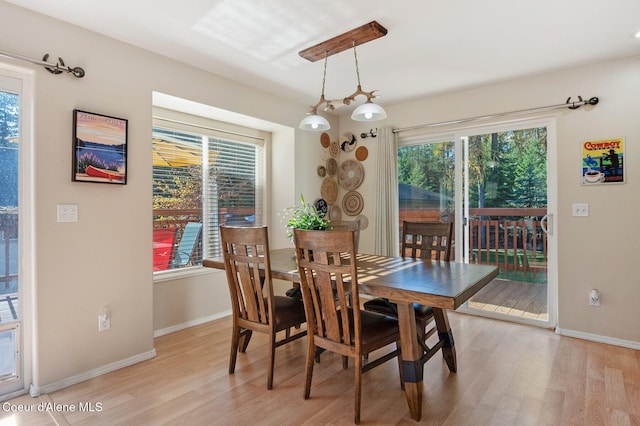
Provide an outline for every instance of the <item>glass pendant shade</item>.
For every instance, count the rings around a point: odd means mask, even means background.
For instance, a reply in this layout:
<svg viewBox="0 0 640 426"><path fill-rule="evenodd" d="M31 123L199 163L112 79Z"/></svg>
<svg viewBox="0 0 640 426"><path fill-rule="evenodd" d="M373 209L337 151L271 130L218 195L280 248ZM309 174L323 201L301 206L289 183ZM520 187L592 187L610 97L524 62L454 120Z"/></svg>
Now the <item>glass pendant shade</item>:
<svg viewBox="0 0 640 426"><path fill-rule="evenodd" d="M381 120L387 117L385 110L380 106L371 102L372 101L368 101L361 105L354 110L350 118L356 121L374 121Z"/></svg>
<svg viewBox="0 0 640 426"><path fill-rule="evenodd" d="M299 124L299 128L303 130L312 131L324 131L330 129L330 125L328 121L323 117L317 114L311 114L304 117Z"/></svg>

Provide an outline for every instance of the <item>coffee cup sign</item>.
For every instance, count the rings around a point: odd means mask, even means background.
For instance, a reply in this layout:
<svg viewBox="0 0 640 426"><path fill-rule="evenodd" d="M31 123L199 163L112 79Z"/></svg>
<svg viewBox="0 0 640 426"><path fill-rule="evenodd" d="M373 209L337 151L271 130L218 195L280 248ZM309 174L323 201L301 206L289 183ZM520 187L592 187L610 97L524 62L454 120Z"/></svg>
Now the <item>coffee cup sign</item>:
<svg viewBox="0 0 640 426"><path fill-rule="evenodd" d="M584 181L587 183L597 183L604 182L605 177L603 173L595 170L589 170L585 173L584 177Z"/></svg>
<svg viewBox="0 0 640 426"><path fill-rule="evenodd" d="M591 140L582 142L582 170L581 183L584 185L594 185L612 183L624 183L624 138L613 138L609 139Z"/></svg>

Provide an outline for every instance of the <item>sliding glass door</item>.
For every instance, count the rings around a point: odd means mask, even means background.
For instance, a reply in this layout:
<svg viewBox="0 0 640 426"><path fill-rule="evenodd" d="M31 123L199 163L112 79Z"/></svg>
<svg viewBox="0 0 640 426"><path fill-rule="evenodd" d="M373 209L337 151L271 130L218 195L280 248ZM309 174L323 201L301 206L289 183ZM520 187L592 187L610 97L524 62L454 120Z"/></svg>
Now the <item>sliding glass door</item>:
<svg viewBox="0 0 640 426"><path fill-rule="evenodd" d="M25 388L23 361L24 348L23 343L23 304L19 258L21 240L19 223L20 211L19 182L19 166L21 138L20 126L21 98L21 80L5 76L0 71L0 401L15 393L21 392Z"/></svg>
<svg viewBox="0 0 640 426"><path fill-rule="evenodd" d="M455 130L445 135L424 135L400 138L398 153L399 197L400 220L454 222L454 261L495 265L500 269L499 277L477 294L461 309L470 313L545 326L555 325L554 304L555 287L553 255L555 248L551 221L555 198L550 177L556 173L548 157L554 142L554 126L551 120L518 121L500 125Z"/></svg>
<svg viewBox="0 0 640 426"><path fill-rule="evenodd" d="M549 129L547 123L522 123L468 130L458 136L464 151L463 176L464 234L463 257L466 262L496 265L500 270L498 278L469 300L465 307L468 312L488 316L541 325L550 325L549 285L550 239L549 206Z"/></svg>

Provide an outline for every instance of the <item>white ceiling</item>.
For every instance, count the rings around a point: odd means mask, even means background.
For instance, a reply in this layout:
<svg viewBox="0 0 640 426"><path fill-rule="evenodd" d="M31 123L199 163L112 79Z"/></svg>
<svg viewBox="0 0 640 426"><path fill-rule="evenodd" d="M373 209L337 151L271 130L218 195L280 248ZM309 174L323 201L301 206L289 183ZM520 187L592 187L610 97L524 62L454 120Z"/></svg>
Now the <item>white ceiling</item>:
<svg viewBox="0 0 640 426"><path fill-rule="evenodd" d="M381 96L376 102L387 105L449 91L453 91L555 70L640 54L640 39L633 37L640 28L640 0L634 0L394 0L294 0L55 0L6 0L12 3L106 35L212 72L309 105L317 103L321 89L323 61L312 63L298 56L298 51L374 20L388 29L386 36L358 47L357 52L363 90L378 89ZM329 57L325 91L328 99L342 98L355 91L356 81L353 50Z"/></svg>

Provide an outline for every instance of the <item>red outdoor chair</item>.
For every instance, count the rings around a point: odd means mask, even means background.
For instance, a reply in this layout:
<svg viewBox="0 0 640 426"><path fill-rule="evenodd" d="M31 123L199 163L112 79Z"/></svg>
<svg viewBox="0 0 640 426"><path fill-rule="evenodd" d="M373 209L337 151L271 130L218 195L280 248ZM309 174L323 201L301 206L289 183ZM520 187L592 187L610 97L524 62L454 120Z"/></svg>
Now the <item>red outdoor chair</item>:
<svg viewBox="0 0 640 426"><path fill-rule="evenodd" d="M159 271L168 269L172 260L176 234L176 228L153 228L153 271Z"/></svg>

